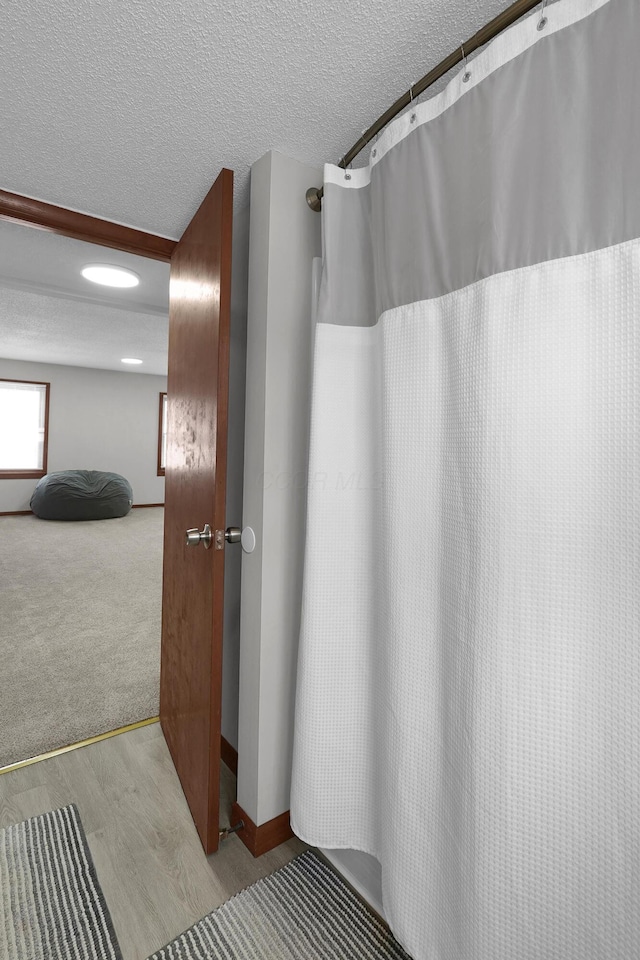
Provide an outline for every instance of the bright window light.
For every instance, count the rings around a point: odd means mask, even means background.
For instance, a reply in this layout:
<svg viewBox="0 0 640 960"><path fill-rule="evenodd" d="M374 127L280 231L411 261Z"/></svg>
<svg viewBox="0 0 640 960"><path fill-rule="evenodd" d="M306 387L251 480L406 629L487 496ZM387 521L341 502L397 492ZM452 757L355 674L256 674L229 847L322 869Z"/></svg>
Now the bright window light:
<svg viewBox="0 0 640 960"><path fill-rule="evenodd" d="M82 276L89 281L99 284L113 287L126 288L134 287L138 285L140 280L137 274L127 269L104 264L88 264L82 270Z"/></svg>
<svg viewBox="0 0 640 960"><path fill-rule="evenodd" d="M42 472L44 468L47 384L0 380L0 473L23 472Z"/></svg>
<svg viewBox="0 0 640 960"><path fill-rule="evenodd" d="M122 358L121 361L122 363L132 365L139 365L143 363L143 359L133 358Z"/></svg>

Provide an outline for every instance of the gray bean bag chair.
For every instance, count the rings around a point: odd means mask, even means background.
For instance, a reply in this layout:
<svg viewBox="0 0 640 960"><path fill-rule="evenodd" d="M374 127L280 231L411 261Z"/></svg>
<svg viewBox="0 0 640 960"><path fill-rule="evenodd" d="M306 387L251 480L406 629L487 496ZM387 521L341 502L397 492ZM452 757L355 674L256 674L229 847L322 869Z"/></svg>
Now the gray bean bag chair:
<svg viewBox="0 0 640 960"><path fill-rule="evenodd" d="M115 473L89 470L71 470L47 474L38 481L30 502L31 510L40 518L50 520L96 520L121 517L129 513L132 505L132 488L125 478Z"/></svg>

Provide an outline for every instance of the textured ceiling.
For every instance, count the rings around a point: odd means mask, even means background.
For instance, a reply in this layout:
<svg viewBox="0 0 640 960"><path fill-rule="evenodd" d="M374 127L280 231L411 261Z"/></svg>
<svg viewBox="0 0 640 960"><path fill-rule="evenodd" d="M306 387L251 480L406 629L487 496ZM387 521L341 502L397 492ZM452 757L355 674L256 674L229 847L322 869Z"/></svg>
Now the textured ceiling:
<svg viewBox="0 0 640 960"><path fill-rule="evenodd" d="M0 356L4 358L76 365L142 373L166 374L167 358L169 265L25 227L0 221ZM125 266L140 275L140 286L127 290L102 287L84 280L79 271L90 261ZM121 357L138 357L144 361L143 366L129 367L121 365Z"/></svg>
<svg viewBox="0 0 640 960"><path fill-rule="evenodd" d="M222 165L236 171L236 204L246 205L249 166L271 148L308 162L336 161L387 106L456 46L504 8L509 0L349 0L304 0L222 3L206 0L58 0L52 4L34 0L3 4L0 72L0 187L178 238Z"/></svg>
<svg viewBox="0 0 640 960"><path fill-rule="evenodd" d="M236 178L233 301L238 309L246 295L248 177L251 164L271 148L316 165L337 160L393 101L453 49L504 8L510 0L352 0L304 0L222 3L206 0L68 0L23 0L2 6L0 72L0 187L178 239L222 166L233 168ZM142 287L129 299L121 293L88 292L77 278L78 263L103 259L125 264L126 255L82 245L24 228L21 240L14 240L18 227L0 224L0 354L7 357L120 369L120 356L144 356L146 372L166 371L166 291L157 275L167 266L144 260L132 268L144 275Z"/></svg>
<svg viewBox="0 0 640 960"><path fill-rule="evenodd" d="M0 285L35 290L45 293L144 312L168 314L169 304L169 264L161 262L0 220ZM87 281L81 274L82 268L92 262L124 267L138 274L140 282L137 287L126 289L104 287Z"/></svg>
<svg viewBox="0 0 640 960"><path fill-rule="evenodd" d="M106 306L0 286L0 356L4 358L143 373L167 375L167 358L168 317L113 308ZM136 357L144 360L144 366L128 367L120 362L122 357Z"/></svg>

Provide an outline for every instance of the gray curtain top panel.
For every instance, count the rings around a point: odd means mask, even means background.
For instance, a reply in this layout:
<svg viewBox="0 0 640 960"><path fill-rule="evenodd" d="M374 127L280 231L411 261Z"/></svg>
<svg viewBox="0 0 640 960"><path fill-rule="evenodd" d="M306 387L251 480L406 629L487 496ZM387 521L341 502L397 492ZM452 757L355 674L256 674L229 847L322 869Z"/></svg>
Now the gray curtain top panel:
<svg viewBox="0 0 640 960"><path fill-rule="evenodd" d="M351 183L335 170L326 178L323 205L324 264L319 321L350 326L375 324L382 312L409 303L439 297L498 273L599 249L640 237L640 72L636 50L640 34L640 2L636 0L607 0L587 16L546 35L536 28L539 12L515 29L533 29L537 41L492 71L430 120L419 122L366 171L353 171ZM544 11L552 24L553 4ZM565 1L577 9L576 0Z"/></svg>

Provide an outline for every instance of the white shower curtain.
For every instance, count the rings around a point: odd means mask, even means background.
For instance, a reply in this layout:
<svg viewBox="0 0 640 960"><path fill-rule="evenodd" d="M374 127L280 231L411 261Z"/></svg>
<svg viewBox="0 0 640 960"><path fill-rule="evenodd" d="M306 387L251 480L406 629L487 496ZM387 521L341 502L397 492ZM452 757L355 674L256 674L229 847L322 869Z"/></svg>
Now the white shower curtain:
<svg viewBox="0 0 640 960"><path fill-rule="evenodd" d="M385 912L393 931L415 960L636 960L640 955L640 487L640 68L640 4L635 0L564 0L546 7L542 30L539 10L498 38L435 98L414 107L385 131L362 170L326 168L323 217L324 257L316 340L303 619L298 678L292 805L294 831L313 845L364 851L381 861Z"/></svg>

